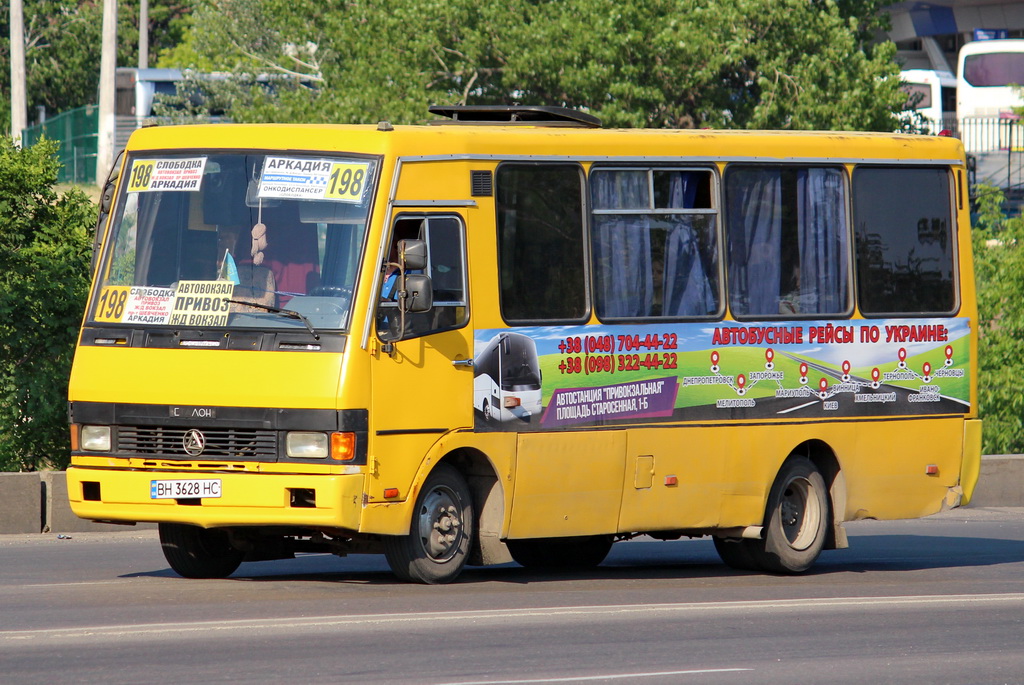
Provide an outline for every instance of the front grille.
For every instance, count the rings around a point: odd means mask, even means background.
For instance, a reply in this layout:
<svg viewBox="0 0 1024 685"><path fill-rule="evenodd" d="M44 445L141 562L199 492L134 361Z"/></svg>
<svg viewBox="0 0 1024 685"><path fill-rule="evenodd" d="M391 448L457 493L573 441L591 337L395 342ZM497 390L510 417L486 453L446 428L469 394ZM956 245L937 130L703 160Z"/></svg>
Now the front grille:
<svg viewBox="0 0 1024 685"><path fill-rule="evenodd" d="M178 459L211 459L275 461L278 453L278 435L276 431L243 429L201 429L205 444L200 455L187 454L184 445L185 435L190 429L179 428L140 426L120 426L117 430L117 451L124 456L156 457Z"/></svg>

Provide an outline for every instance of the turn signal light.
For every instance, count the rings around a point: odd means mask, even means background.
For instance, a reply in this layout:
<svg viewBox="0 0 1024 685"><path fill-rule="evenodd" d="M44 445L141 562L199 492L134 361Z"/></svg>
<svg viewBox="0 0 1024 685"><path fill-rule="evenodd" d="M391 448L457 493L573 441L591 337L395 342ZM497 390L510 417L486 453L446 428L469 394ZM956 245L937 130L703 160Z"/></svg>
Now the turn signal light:
<svg viewBox="0 0 1024 685"><path fill-rule="evenodd" d="M930 464L926 466L926 475L937 475L939 472L939 467L935 464Z"/></svg>
<svg viewBox="0 0 1024 685"><path fill-rule="evenodd" d="M356 434L348 432L342 433L336 432L331 434L331 444L330 455L333 460L345 462L354 460L356 456Z"/></svg>
<svg viewBox="0 0 1024 685"><path fill-rule="evenodd" d="M385 499L396 498L399 496L399 488L385 488L383 491L383 495Z"/></svg>

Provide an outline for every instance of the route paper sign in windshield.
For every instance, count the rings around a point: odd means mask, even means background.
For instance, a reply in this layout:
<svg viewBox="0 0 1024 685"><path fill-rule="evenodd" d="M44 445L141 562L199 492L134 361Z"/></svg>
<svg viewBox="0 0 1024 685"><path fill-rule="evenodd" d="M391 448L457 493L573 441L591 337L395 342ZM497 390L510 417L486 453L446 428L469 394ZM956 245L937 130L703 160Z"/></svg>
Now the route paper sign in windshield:
<svg viewBox="0 0 1024 685"><path fill-rule="evenodd" d="M265 160L259 185L258 197L265 199L292 199L331 200L361 204L368 179L369 162L340 161L329 159L317 159L268 156Z"/></svg>

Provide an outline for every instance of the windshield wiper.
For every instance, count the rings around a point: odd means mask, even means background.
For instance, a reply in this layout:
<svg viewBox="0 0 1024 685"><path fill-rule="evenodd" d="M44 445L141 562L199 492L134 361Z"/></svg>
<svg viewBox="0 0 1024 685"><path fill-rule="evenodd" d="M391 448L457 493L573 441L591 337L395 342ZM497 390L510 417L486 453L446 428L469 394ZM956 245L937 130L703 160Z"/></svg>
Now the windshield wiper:
<svg viewBox="0 0 1024 685"><path fill-rule="evenodd" d="M320 336L314 329L307 317L297 311L275 307L258 303L232 299L227 299L228 302L252 307L281 315L301 321L313 336L315 340L319 340Z"/></svg>

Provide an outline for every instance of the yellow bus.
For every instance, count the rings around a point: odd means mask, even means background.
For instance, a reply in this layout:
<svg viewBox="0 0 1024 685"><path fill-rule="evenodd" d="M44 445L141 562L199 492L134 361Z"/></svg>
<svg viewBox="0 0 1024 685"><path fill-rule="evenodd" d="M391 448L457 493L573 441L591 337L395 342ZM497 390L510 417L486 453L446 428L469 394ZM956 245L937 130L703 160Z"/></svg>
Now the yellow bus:
<svg viewBox="0 0 1024 685"><path fill-rule="evenodd" d="M468 565L519 562L531 568L599 565L615 542L641 535L667 540L710 535L726 565L781 574L803 572L826 549L846 547L845 521L921 517L969 502L979 473L981 424L977 417L977 325L963 148L952 138L853 133L601 129L596 117L559 107L434 107L440 121L427 126L222 125L151 128L134 132L103 203L92 292L75 357L69 393L73 456L68 478L72 508L82 518L114 522L156 522L167 561L183 577L225 577L243 561L291 557L297 552L382 553L401 579L430 583L450 582Z"/></svg>

